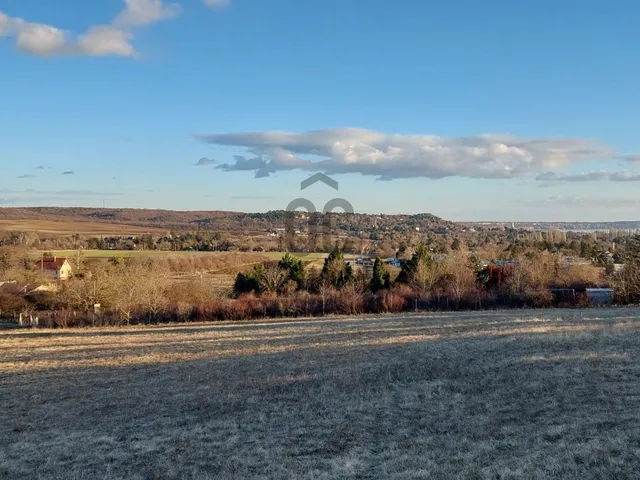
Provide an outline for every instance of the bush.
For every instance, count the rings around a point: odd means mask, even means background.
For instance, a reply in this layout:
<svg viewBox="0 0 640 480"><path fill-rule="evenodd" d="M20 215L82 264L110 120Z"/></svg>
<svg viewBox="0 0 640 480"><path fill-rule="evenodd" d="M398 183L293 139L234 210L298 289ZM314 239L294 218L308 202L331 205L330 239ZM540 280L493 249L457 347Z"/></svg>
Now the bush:
<svg viewBox="0 0 640 480"><path fill-rule="evenodd" d="M333 304L334 306L332 313L347 315L358 315L365 312L365 303L363 295L358 293L341 293L335 295Z"/></svg>
<svg viewBox="0 0 640 480"><path fill-rule="evenodd" d="M396 313L401 312L405 310L407 305L407 301L405 297L399 293L391 291L387 290L381 292L381 303L384 313Z"/></svg>
<svg viewBox="0 0 640 480"><path fill-rule="evenodd" d="M553 297L552 293L548 290L539 291L529 292L527 295L526 302L527 306L535 308L547 308L553 306Z"/></svg>

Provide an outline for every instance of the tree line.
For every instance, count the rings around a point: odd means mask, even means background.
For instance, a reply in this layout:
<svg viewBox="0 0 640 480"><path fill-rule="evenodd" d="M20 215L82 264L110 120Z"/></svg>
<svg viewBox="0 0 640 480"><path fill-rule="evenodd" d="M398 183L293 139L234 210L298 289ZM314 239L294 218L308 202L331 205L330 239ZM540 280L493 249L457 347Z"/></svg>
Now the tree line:
<svg viewBox="0 0 640 480"><path fill-rule="evenodd" d="M640 303L640 236L629 238L619 255L624 268L619 272L592 264L566 264L559 253L529 247L506 252L510 261L484 266L480 258L460 245L443 258L436 259L426 243L417 244L398 268L388 266L379 256L370 270L348 263L341 246L336 244L320 267L309 265L291 253L284 254L279 262L264 261L245 272L238 273L229 292L219 286L214 275L176 280L170 261L147 258L118 259L91 263L78 277L62 284L56 292L34 292L27 295L16 292L0 292L0 317L14 318L20 314L40 317L44 325L61 326L145 323L187 321L238 320L269 317L377 313L438 309L447 310L510 307L582 306L588 304L580 292L590 286L612 286L615 290L617 304ZM33 258L21 250L2 248L0 252L0 279L18 278L21 283L38 281L38 271L26 267L33 265ZM571 289L579 293L575 298L555 298L551 289Z"/></svg>

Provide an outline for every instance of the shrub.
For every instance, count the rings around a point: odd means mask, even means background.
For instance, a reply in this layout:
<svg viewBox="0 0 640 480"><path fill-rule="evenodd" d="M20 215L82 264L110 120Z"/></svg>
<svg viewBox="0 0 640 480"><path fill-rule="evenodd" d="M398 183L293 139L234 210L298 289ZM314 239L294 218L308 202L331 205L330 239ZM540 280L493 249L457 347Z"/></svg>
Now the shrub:
<svg viewBox="0 0 640 480"><path fill-rule="evenodd" d="M382 308L385 313L397 313L405 310L407 305L407 300L401 293L387 290L381 292Z"/></svg>
<svg viewBox="0 0 640 480"><path fill-rule="evenodd" d="M15 316L19 314L25 310L28 304L26 300L22 297L17 295L9 294L0 294L0 317L5 315L10 316Z"/></svg>

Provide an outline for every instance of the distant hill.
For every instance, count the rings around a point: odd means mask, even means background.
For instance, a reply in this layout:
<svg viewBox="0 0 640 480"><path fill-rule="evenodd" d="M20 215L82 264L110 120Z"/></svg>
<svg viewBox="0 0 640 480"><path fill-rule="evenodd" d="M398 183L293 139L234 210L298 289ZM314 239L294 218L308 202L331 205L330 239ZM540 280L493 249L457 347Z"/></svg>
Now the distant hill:
<svg viewBox="0 0 640 480"><path fill-rule="evenodd" d="M149 209L126 209L42 207L31 207L27 208L0 208L0 230L15 230L42 231L54 234L56 224L60 234L91 230L91 225L101 232L106 230L139 232L146 229L156 231L183 231L206 230L234 232L264 232L285 227L285 221L292 213L283 211L272 211L264 213L250 213L223 211L180 211ZM397 215L338 214L330 214L334 220L334 226L346 234L356 234L362 231L398 232L415 231L426 233L450 233L462 228L459 224L444 220L431 214ZM295 228L304 228L315 215L320 223L322 215L296 212L294 222Z"/></svg>

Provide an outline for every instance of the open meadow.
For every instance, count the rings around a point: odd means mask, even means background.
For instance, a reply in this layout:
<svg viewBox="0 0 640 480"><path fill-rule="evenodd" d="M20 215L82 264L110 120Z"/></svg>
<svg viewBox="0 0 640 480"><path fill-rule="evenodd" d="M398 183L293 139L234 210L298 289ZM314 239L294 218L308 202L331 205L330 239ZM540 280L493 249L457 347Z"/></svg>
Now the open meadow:
<svg viewBox="0 0 640 480"><path fill-rule="evenodd" d="M215 257L222 258L230 256L243 256L249 259L253 257L262 260L267 260L278 261L284 256L286 252L219 252L193 251L170 251L148 250L81 250L84 259L110 259L115 257L124 258L160 258L158 259L173 257ZM316 253L306 254L292 253L292 255L297 256L305 261L312 262L316 262L323 259L328 255L325 253ZM56 250L47 252L54 256L61 258L75 258L78 253L78 250ZM39 257L43 252L36 252L33 257Z"/></svg>
<svg viewBox="0 0 640 480"><path fill-rule="evenodd" d="M68 235L77 234L87 236L131 236L150 234L163 235L167 233L167 229L120 224L114 224L103 222L70 220L10 219L12 220L0 219L0 231L13 232L33 232L52 235Z"/></svg>
<svg viewBox="0 0 640 480"><path fill-rule="evenodd" d="M640 309L591 309L485 312L280 321L69 330L0 330L0 479L96 479L336 479L340 478L431 479L640 479Z"/></svg>

